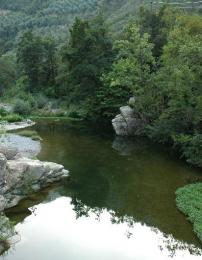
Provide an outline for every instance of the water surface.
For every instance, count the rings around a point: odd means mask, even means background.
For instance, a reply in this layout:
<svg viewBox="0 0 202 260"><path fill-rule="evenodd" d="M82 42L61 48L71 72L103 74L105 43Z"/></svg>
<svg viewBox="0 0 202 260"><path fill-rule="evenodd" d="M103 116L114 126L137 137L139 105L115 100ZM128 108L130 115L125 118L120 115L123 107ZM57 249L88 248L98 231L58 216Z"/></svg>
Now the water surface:
<svg viewBox="0 0 202 260"><path fill-rule="evenodd" d="M135 259L139 260L164 259L201 259L201 245L192 230L192 226L178 210L175 205L175 190L197 178L201 173L175 158L170 152L143 139L123 138L100 134L90 133L81 129L72 128L66 123L40 123L36 127L43 140L41 152L38 157L42 160L48 160L63 164L71 173L70 179L25 200L17 207L7 212L10 219L16 222L16 229L19 235L14 239L21 240L13 246L2 259L11 260L50 260L54 259L64 260L68 259L75 260L87 259L114 260Z"/></svg>

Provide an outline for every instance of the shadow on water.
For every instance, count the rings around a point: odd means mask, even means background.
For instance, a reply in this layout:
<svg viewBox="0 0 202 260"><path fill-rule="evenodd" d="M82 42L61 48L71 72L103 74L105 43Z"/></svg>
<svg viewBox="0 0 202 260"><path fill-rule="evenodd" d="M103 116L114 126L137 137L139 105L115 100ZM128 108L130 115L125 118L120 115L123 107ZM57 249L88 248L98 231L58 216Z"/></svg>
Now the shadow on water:
<svg viewBox="0 0 202 260"><path fill-rule="evenodd" d="M106 209L110 214L111 223L116 224L123 223L127 223L128 227L132 227L136 223L140 223L151 227L155 230L163 232L168 250L174 255L176 250L180 248L188 248L192 254L198 255L200 246L199 242L193 233L191 224L185 218L177 209L175 205L175 192L177 188L187 184L190 179L200 176L200 172L181 161L177 160L163 148L144 139L138 138L131 138L115 137L110 134L96 134L78 126L78 130L68 124L59 122L41 123L35 127L43 139L42 148L39 158L42 160L48 160L63 164L66 168L70 170L71 178L66 182L48 189L21 202L19 206L7 211L7 216L16 223L22 222L28 215L33 214L34 206L42 202L47 203L61 197L69 197L77 218L88 217L93 213L99 218ZM128 231L128 237L130 237L132 231ZM197 247L192 247L191 243Z"/></svg>

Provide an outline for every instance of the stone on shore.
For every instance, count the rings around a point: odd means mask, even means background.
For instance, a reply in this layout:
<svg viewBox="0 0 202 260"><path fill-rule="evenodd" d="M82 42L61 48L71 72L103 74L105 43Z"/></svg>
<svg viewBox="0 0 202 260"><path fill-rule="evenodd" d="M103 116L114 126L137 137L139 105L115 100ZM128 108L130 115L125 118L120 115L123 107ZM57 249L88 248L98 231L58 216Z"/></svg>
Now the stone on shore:
<svg viewBox="0 0 202 260"><path fill-rule="evenodd" d="M28 119L21 122L19 122L9 123L5 122L5 124L3 124L3 129L6 131L10 131L20 129L26 128L31 126L35 125L35 121L34 123L32 120Z"/></svg>
<svg viewBox="0 0 202 260"><path fill-rule="evenodd" d="M120 108L120 114L119 114L112 120L112 124L115 131L117 135L122 136L132 136L141 135L144 129L145 125L145 124L144 120L139 118L137 114L135 113L134 109L129 106L124 106ZM135 102L135 99L132 101Z"/></svg>
<svg viewBox="0 0 202 260"><path fill-rule="evenodd" d="M43 162L38 160L34 160L16 155L18 152L14 151L10 148L3 147L0 151L4 153L0 153L0 212L7 208L15 206L19 203L19 201L27 196L44 188L51 183L55 182L67 177L69 172L65 170L63 166L55 163L49 162Z"/></svg>

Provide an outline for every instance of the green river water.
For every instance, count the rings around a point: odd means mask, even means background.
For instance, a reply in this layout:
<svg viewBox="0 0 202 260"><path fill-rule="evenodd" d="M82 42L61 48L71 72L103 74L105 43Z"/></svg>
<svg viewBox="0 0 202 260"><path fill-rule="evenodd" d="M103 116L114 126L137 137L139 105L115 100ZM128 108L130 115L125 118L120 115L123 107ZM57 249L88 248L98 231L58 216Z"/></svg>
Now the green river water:
<svg viewBox="0 0 202 260"><path fill-rule="evenodd" d="M94 133L82 129L69 127L68 123L53 122L47 123L41 122L35 127L42 139L42 149L38 157L42 160L53 161L64 165L70 172L70 178L61 184L56 184L52 187L21 202L20 205L6 212L11 221L15 221L18 234L13 240L12 246L0 259L11 260L151 260L177 259L196 260L202 259L202 247L193 232L191 225L175 206L175 192L177 188L185 185L200 176L201 172L176 159L176 155L172 154L162 146L158 146L146 140L138 138L126 138L116 137L111 134L106 135Z"/></svg>

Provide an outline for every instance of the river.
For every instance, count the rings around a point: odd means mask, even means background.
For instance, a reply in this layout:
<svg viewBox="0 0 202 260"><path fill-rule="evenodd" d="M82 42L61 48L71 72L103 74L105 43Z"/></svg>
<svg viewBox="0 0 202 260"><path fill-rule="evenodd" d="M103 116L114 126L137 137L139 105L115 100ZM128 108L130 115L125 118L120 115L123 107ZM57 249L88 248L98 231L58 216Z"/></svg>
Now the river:
<svg viewBox="0 0 202 260"><path fill-rule="evenodd" d="M41 151L38 157L42 160L53 161L62 164L70 171L71 175L69 179L27 199L21 202L19 206L9 210L6 213L10 220L14 221L17 234L10 249L0 259L9 260L113 260L150 260L183 259L188 260L201 259L202 247L192 230L192 226L178 210L175 205L175 192L177 188L184 186L202 173L176 158L176 154L172 154L169 150L140 138L126 138L116 137L111 134L102 134L88 131L84 128L74 127L64 122L41 122L35 126L39 134L43 138Z"/></svg>

